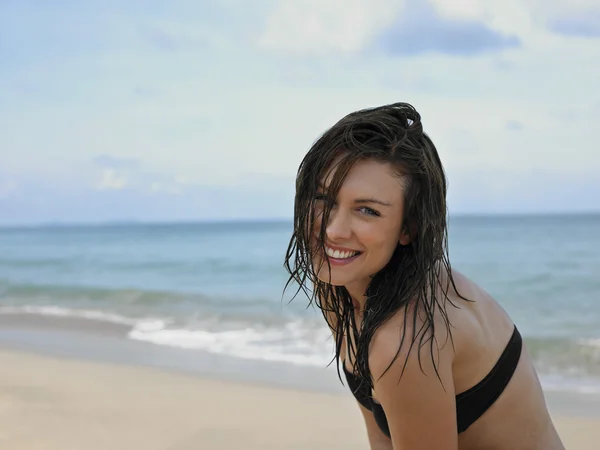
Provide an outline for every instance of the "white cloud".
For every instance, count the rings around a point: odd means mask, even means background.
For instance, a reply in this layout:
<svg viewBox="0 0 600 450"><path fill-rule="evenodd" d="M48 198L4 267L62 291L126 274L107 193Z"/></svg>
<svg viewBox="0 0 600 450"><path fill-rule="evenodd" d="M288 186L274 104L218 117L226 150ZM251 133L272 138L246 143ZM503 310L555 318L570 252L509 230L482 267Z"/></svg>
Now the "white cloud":
<svg viewBox="0 0 600 450"><path fill-rule="evenodd" d="M480 0L454 0L450 2L442 0L429 0L443 16L457 18L479 20L486 18L487 12L491 3Z"/></svg>
<svg viewBox="0 0 600 450"><path fill-rule="evenodd" d="M167 185L163 183L159 182L152 182L150 185L150 192L155 193L166 193L176 195L181 195L183 191L182 191L181 187L176 184L172 185Z"/></svg>
<svg viewBox="0 0 600 450"><path fill-rule="evenodd" d="M144 167L138 159L116 157L106 154L96 156L92 162L101 168L100 175L100 181L93 186L96 190L105 191L116 191L126 189L142 194L144 193L159 194L181 195L186 188L193 187L195 183L188 180L188 178L182 175L172 175L168 173L153 172Z"/></svg>
<svg viewBox="0 0 600 450"><path fill-rule="evenodd" d="M127 184L127 180L123 175L118 173L114 168L110 168L103 169L101 178L99 182L95 187L99 190L120 190L125 188Z"/></svg>
<svg viewBox="0 0 600 450"><path fill-rule="evenodd" d="M529 0L505 0L501 1L493 0L429 0L439 13L445 17L457 19L476 20L501 32L516 33L522 37L526 37L533 32L531 22L531 12L526 3Z"/></svg>
<svg viewBox="0 0 600 450"><path fill-rule="evenodd" d="M323 54L334 53L351 54L361 51L369 42L377 31L391 24L402 7L403 1L383 0L280 0L269 18L266 30L259 40L259 44L265 48L301 54Z"/></svg>
<svg viewBox="0 0 600 450"><path fill-rule="evenodd" d="M586 10L593 7L598 6L597 0L526 0L525 6L535 14L539 13L543 9L548 15L554 15L558 13L567 11L572 12L577 12Z"/></svg>
<svg viewBox="0 0 600 450"><path fill-rule="evenodd" d="M267 0L256 7L263 11L267 3L276 5L267 21L254 11L245 25L241 23L243 5L235 0L237 12L221 10L221 4L193 17L216 17L209 25L195 22L191 14L145 17L135 14L119 20L118 34L104 40L105 27L94 25L92 35L106 46L88 48L82 43L75 53L55 43L56 58L36 58L38 37L5 64L0 83L0 158L5 178L19 185L18 196L8 183L0 184L0 193L19 199L31 183L45 183L73 193L94 188L95 201L104 196L121 196L123 204L138 195L154 200L166 198L183 205L202 193L225 190L229 202L259 186L263 192L284 191L289 199L298 164L318 135L347 113L356 109L398 101L412 102L422 114L425 127L436 143L449 173L459 205L468 206L470 188L498 196L505 192L505 204L524 205L518 190L510 187L514 176L521 188L537 169L545 173L537 192L553 196L552 181L591 180L600 168L600 161L594 149L596 123L600 120L600 94L598 89L600 50L597 40L571 39L549 31L545 22L567 10L587 6L581 2L528 0L433 1L438 13L446 18L478 21L491 29L522 38L523 46L493 55L482 53L473 58L433 54L392 58L369 49L375 36L402 13L405 2L357 0L352 2ZM261 203L259 194L245 196L244 211L254 211L251 202ZM36 10L38 24L50 23L43 10ZM82 13L79 18L83 28L91 18ZM0 35L10 37L11 29L3 28ZM471 204L485 206L484 196ZM141 35L136 23L147 24ZM19 39L29 35L17 30ZM228 205L233 215L237 206Z"/></svg>
<svg viewBox="0 0 600 450"><path fill-rule="evenodd" d="M16 191L17 187L17 184L11 179L0 182L0 198L5 198L9 197L12 193Z"/></svg>

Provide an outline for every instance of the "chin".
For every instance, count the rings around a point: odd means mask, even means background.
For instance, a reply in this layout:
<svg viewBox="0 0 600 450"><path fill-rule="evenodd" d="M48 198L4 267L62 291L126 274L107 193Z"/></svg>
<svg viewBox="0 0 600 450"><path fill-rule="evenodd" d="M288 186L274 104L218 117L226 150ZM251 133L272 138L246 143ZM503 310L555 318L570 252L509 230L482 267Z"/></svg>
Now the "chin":
<svg viewBox="0 0 600 450"><path fill-rule="evenodd" d="M333 286L344 286L355 281L355 277L348 276L351 275L345 271L345 268L340 268L332 267L332 271L327 267L327 263L323 263L321 259L313 261L313 270L320 267L319 271L314 273L319 281L329 284Z"/></svg>
<svg viewBox="0 0 600 450"><path fill-rule="evenodd" d="M319 281L320 281L335 287L341 287L346 285L347 283L339 281L334 278L333 277L330 281L327 277L322 277L320 276L318 277Z"/></svg>
<svg viewBox="0 0 600 450"><path fill-rule="evenodd" d="M353 281L348 279L348 277L344 277L336 276L335 273L330 276L330 272L326 269L318 273L317 277L319 281L335 286L342 287Z"/></svg>

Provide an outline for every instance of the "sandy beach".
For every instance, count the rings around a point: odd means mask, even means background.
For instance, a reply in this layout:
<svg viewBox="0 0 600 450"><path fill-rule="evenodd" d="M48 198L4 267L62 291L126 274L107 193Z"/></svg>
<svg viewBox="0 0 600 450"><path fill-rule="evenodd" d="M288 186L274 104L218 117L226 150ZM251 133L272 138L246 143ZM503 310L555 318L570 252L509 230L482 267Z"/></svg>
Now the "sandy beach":
<svg viewBox="0 0 600 450"><path fill-rule="evenodd" d="M151 368L42 356L36 354L3 349L0 353L0 422L0 448L15 450L116 450L144 449L149 450L228 449L292 449L296 450L341 449L369 449L360 414L350 396L267 387L248 383L213 380ZM580 450L596 449L600 438L600 420L593 417L555 415L556 422L567 449Z"/></svg>
<svg viewBox="0 0 600 450"><path fill-rule="evenodd" d="M359 418L350 399L339 396L262 387L238 383L214 381L147 368L58 359L11 351L1 351L0 364L3 368L0 374L0 448L15 450L101 450L141 449L154 450L220 449L363 449L368 448Z"/></svg>

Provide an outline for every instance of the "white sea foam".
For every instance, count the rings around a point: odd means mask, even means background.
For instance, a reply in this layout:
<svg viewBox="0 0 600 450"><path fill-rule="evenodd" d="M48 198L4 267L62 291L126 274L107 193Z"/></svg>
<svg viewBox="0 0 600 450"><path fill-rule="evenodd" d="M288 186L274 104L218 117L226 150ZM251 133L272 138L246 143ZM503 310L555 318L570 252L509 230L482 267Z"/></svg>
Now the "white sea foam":
<svg viewBox="0 0 600 450"><path fill-rule="evenodd" d="M92 310L83 310L54 306L43 306L24 305L20 306L0 306L0 314L32 314L57 317L78 318L100 321L133 326L137 324L138 320L117 314L104 311Z"/></svg>
<svg viewBox="0 0 600 450"><path fill-rule="evenodd" d="M599 380L586 377L569 377L558 375L545 375L541 374L539 378L544 389L550 391L573 392L584 394L600 394L600 382Z"/></svg>
<svg viewBox="0 0 600 450"><path fill-rule="evenodd" d="M594 347L600 349L600 339L583 339L578 342L582 345L585 345L590 347Z"/></svg>
<svg viewBox="0 0 600 450"><path fill-rule="evenodd" d="M247 359L285 362L302 365L318 366L323 367L329 363L333 355L331 342L327 340L330 333L324 328L305 327L300 321L286 323L283 327L271 327L247 326L242 328L225 330L213 330L159 327L161 326L149 327L145 324L139 324L128 334L131 339L149 342L156 344L187 349L194 349Z"/></svg>
<svg viewBox="0 0 600 450"><path fill-rule="evenodd" d="M307 366L325 367L330 363L333 356L333 346L329 330L323 325L301 319L269 325L255 323L231 322L222 322L213 318L185 326L168 318L151 317L139 318L128 317L116 313L94 310L83 310L54 306L0 306L0 315L17 314L31 314L58 317L86 319L119 324L132 327L126 336L130 339L162 346L193 350L200 350L212 353L247 359L289 363ZM561 367L558 374L555 366L550 372L539 374L543 387L548 390L577 392L585 394L600 394L600 380L585 375L575 368ZM600 339L581 339L578 344L600 350Z"/></svg>
<svg viewBox="0 0 600 450"><path fill-rule="evenodd" d="M54 306L44 306L24 305L22 306L0 306L0 315L17 314L28 314L57 317L86 319L130 326L128 338L153 344L178 348L203 351L247 359L284 362L296 364L322 367L328 364L333 356L330 333L325 326L315 327L314 323L308 324L300 320L269 326L240 323L236 326L228 325L226 330L218 321L211 320L197 324L192 328L173 325L173 320L166 318L133 318L105 311L76 309Z"/></svg>

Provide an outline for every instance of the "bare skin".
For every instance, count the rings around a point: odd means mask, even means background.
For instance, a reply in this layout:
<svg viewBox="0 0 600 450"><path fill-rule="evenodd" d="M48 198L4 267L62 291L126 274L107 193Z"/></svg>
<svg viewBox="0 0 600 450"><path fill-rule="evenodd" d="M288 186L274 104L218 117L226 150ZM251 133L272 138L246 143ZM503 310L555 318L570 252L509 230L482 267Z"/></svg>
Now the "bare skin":
<svg viewBox="0 0 600 450"><path fill-rule="evenodd" d="M445 392L433 370L428 345L421 350L424 374L419 367L415 351L409 357L409 363L399 384L400 373L406 353L402 352L389 370L377 381L397 351L404 314L399 312L377 332L372 342L369 363L375 381L373 396L385 409L392 437L388 438L378 427L371 412L358 404L365 421L367 432L372 450L414 450L435 448L441 450L457 449L462 450L565 450L548 413L543 393L529 354L524 346L519 364L510 382L500 397L477 421L461 434L456 433L455 395L469 389L486 376L501 354L513 331L513 322L493 298L460 273L452 271L459 292L474 303L466 302L450 291L449 297L459 308L448 305L447 310L452 325L453 349L441 320L436 334L441 347L437 364L444 384L449 387ZM359 311L355 317L360 325L361 315ZM351 361L345 366L350 369Z"/></svg>
<svg viewBox="0 0 600 450"><path fill-rule="evenodd" d="M464 301L454 290L448 290L448 297L455 307L448 303L445 308L451 324L453 345L441 316L434 317L435 337L434 355L439 378L432 363L429 345L410 347L413 311L408 312L408 322L404 328L404 310L400 310L377 330L370 343L369 366L374 383L373 397L384 408L392 439L384 435L376 424L372 413L361 406L372 450L564 450L547 410L542 390L527 349L523 349L519 364L510 382L498 400L473 424L464 433L457 434L456 395L474 386L488 374L502 353L513 331L514 324L497 302L479 287L458 272L452 272L458 293L473 302ZM406 246L412 239L403 225L404 203L404 182L389 164L367 160L358 163L350 170L335 199L319 198L315 228L315 242L320 228L322 202L331 201L333 206L326 228L325 255L316 252L314 265L322 282L345 287L354 302L356 324L360 327L365 292L372 275L385 267L398 243ZM353 367L353 361L342 347L342 354L349 370ZM409 337L397 354L402 335L406 331ZM325 257L334 262L330 268L320 263ZM449 287L446 273L439 286ZM327 176L320 184L327 186L329 182ZM444 298L440 291L435 297Z"/></svg>

